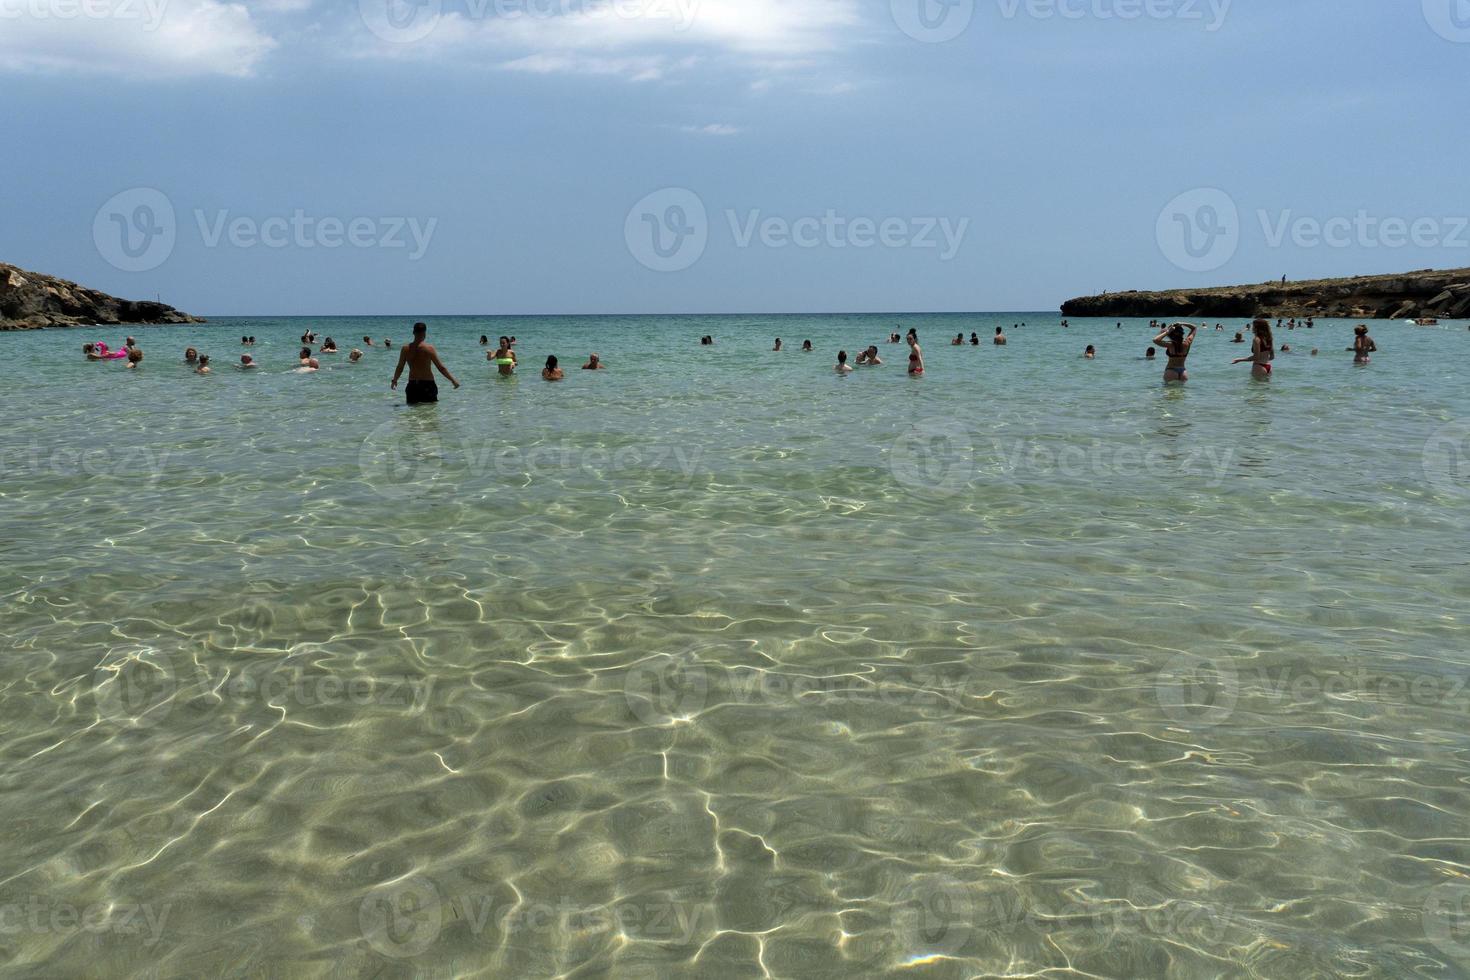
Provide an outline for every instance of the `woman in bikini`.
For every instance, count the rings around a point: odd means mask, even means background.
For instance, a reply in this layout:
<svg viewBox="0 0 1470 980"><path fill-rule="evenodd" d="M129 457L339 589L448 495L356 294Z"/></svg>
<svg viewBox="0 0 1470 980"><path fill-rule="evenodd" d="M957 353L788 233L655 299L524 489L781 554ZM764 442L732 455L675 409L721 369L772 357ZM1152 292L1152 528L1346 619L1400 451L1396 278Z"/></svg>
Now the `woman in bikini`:
<svg viewBox="0 0 1470 980"><path fill-rule="evenodd" d="M1231 364L1252 363L1252 378L1268 380L1272 377L1272 362L1275 356L1275 347L1270 321L1263 319L1256 319L1252 326L1254 336L1252 342L1252 354L1248 357L1234 360Z"/></svg>
<svg viewBox="0 0 1470 980"><path fill-rule="evenodd" d="M1153 343L1164 348L1168 358L1168 364L1164 372L1163 379L1166 383L1188 381L1186 363L1198 330L1197 326L1190 324L1187 336L1184 324L1176 323L1158 335Z"/></svg>
<svg viewBox="0 0 1470 980"><path fill-rule="evenodd" d="M1355 330L1353 346L1347 349L1355 354L1354 363L1358 365L1365 365L1370 363L1370 355L1378 350L1375 343L1369 335L1367 325L1359 325Z"/></svg>

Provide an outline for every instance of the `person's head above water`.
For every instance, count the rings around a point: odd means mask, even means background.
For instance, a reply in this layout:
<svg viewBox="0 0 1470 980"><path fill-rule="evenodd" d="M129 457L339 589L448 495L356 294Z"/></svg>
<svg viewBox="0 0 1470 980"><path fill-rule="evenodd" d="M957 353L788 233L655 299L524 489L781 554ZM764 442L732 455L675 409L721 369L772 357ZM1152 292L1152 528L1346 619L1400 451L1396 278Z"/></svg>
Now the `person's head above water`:
<svg viewBox="0 0 1470 980"><path fill-rule="evenodd" d="M414 323L413 330L413 334L416 339L421 339L426 336L427 330L427 325L422 322Z"/></svg>
<svg viewBox="0 0 1470 980"><path fill-rule="evenodd" d="M311 356L311 350L307 347L303 347L300 352L299 357L304 360L305 359L309 359Z"/></svg>
<svg viewBox="0 0 1470 980"><path fill-rule="evenodd" d="M841 350L838 354L838 364L845 364L848 359L848 355L845 350Z"/></svg>
<svg viewBox="0 0 1470 980"><path fill-rule="evenodd" d="M547 357L546 365L546 369L554 371L558 366L558 359L554 354Z"/></svg>
<svg viewBox="0 0 1470 980"><path fill-rule="evenodd" d="M1154 359L1156 356L1156 351L1154 347L1151 346L1147 349L1145 357L1149 359Z"/></svg>

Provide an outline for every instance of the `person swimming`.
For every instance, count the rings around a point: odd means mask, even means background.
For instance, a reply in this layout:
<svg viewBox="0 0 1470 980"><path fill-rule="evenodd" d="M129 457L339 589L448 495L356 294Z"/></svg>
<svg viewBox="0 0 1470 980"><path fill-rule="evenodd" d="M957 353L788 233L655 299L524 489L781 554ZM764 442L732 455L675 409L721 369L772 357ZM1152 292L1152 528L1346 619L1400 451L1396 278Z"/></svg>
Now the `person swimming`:
<svg viewBox="0 0 1470 980"><path fill-rule="evenodd" d="M127 366L128 369L134 369L141 365L144 356L142 351L132 342L132 338L129 338L129 344L126 350Z"/></svg>
<svg viewBox="0 0 1470 980"><path fill-rule="evenodd" d="M339 351L332 337L327 337L323 343L319 353L328 354L337 354Z"/></svg>
<svg viewBox="0 0 1470 980"><path fill-rule="evenodd" d="M375 345L369 336L365 336L362 338L364 346L371 347Z"/></svg>
<svg viewBox="0 0 1470 980"><path fill-rule="evenodd" d="M587 364L583 365L582 370L606 370L605 365L601 363L598 353L591 353Z"/></svg>
<svg viewBox="0 0 1470 980"><path fill-rule="evenodd" d="M1004 346L1008 344L1008 340L1003 332L1003 328L997 327L995 330L995 335L992 343L997 346Z"/></svg>
<svg viewBox="0 0 1470 980"><path fill-rule="evenodd" d="M978 336L976 332L972 332L970 335L970 339L969 342L971 346L979 346L980 342Z"/></svg>
<svg viewBox="0 0 1470 980"><path fill-rule="evenodd" d="M1231 342L1236 344L1245 343L1244 338L1242 332L1237 332Z"/></svg>
<svg viewBox="0 0 1470 980"><path fill-rule="evenodd" d="M1355 354L1354 363L1360 365L1370 364L1370 355L1377 352L1376 344L1369 335L1367 325L1360 325L1355 328L1355 334L1353 345L1347 349Z"/></svg>
<svg viewBox="0 0 1470 980"><path fill-rule="evenodd" d="M254 369L258 367L251 354L242 354L238 367L241 369Z"/></svg>
<svg viewBox="0 0 1470 980"><path fill-rule="evenodd" d="M844 375L852 373L853 367L848 362L848 355L845 350L841 350L838 355L837 362L834 371L839 374Z"/></svg>
<svg viewBox="0 0 1470 980"><path fill-rule="evenodd" d="M350 352L348 358L350 363L358 363L364 355L363 350L354 347Z"/></svg>
<svg viewBox="0 0 1470 980"><path fill-rule="evenodd" d="M546 381L553 382L564 380L564 372L558 367L558 360L556 356L552 355L547 358L545 366L541 374L542 379Z"/></svg>
<svg viewBox="0 0 1470 980"><path fill-rule="evenodd" d="M199 357L198 364L195 373L203 375L212 373L209 364L209 356L201 354Z"/></svg>
<svg viewBox="0 0 1470 980"><path fill-rule="evenodd" d="M1096 351L1094 345L1088 344L1084 352L1084 358L1089 359L1095 359L1096 355Z"/></svg>
<svg viewBox="0 0 1470 980"><path fill-rule="evenodd" d="M814 349L811 341L808 339L803 341L802 352L812 352Z"/></svg>
<svg viewBox="0 0 1470 980"><path fill-rule="evenodd" d="M1276 352L1270 321L1262 318L1254 321L1252 325L1253 336L1252 343L1252 352L1250 356L1233 360L1231 364L1252 363L1252 377L1258 380L1269 380L1272 375L1272 362Z"/></svg>
<svg viewBox="0 0 1470 980"><path fill-rule="evenodd" d="M783 350L781 338L777 337L774 343L773 351L778 352Z"/></svg>
<svg viewBox="0 0 1470 980"><path fill-rule="evenodd" d="M198 350L191 346L186 348L184 356L184 360L186 364L195 365L199 358Z"/></svg>
<svg viewBox="0 0 1470 980"><path fill-rule="evenodd" d="M1152 346L1147 349L1145 356L1145 360L1153 361L1156 360L1156 349Z"/></svg>
<svg viewBox="0 0 1470 980"><path fill-rule="evenodd" d="M481 335L479 341L479 345L483 347L488 346L489 341L487 335Z"/></svg>
<svg viewBox="0 0 1470 980"><path fill-rule="evenodd" d="M956 337L951 343L952 346L964 346L964 338L963 333L959 333Z"/></svg>
<svg viewBox="0 0 1470 980"><path fill-rule="evenodd" d="M1163 347L1168 358L1168 364L1165 369L1163 379L1167 383L1188 381L1186 363L1197 335L1198 327L1191 323L1186 337L1184 324L1177 322L1154 338L1154 343Z"/></svg>
<svg viewBox="0 0 1470 980"><path fill-rule="evenodd" d="M302 347L299 353L299 368L312 371L318 370L320 365L317 359L313 356L310 347Z"/></svg>
<svg viewBox="0 0 1470 980"><path fill-rule="evenodd" d="M858 366L881 366L883 362L878 354L878 349L876 345L871 345L860 353L856 362Z"/></svg>

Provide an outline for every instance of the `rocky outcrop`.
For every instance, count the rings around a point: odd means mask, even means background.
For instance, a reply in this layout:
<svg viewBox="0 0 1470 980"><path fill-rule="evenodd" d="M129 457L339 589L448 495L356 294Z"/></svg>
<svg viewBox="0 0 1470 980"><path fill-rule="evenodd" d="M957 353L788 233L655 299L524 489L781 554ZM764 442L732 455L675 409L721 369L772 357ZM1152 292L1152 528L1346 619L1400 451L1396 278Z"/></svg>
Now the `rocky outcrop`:
<svg viewBox="0 0 1470 980"><path fill-rule="evenodd" d="M1470 269L1442 271L1428 270L1403 274L1282 283L1278 281L1258 285L1150 292L1132 291L1073 299L1063 304L1062 315L1074 317L1122 317L1239 319L1257 316L1369 319L1433 317L1456 318L1470 314Z"/></svg>
<svg viewBox="0 0 1470 980"><path fill-rule="evenodd" d="M158 302L123 300L55 277L29 272L0 262L0 330L22 330L85 325L197 323L206 322Z"/></svg>

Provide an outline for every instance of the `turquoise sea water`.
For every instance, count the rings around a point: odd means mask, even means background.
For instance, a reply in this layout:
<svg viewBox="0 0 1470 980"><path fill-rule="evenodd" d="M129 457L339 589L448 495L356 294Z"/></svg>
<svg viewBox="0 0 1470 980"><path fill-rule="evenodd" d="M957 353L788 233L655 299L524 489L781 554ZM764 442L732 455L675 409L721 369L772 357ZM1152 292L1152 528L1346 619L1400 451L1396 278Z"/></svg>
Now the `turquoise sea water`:
<svg viewBox="0 0 1470 980"><path fill-rule="evenodd" d="M1355 369L1346 321L1287 333L1273 382L1252 382L1229 329L1200 335L1187 387L1163 387L1145 323L1011 315L435 319L430 336L465 387L412 411L388 387L394 354L325 358L318 374L294 373L298 335L407 340L410 319L222 319L206 326L133 328L147 359L137 373L80 358L84 340L122 341L122 329L0 335L0 350L19 375L0 436L0 643L0 958L7 976L1369 977L1470 975L1470 563L1470 377L1466 325L1373 324L1381 354ZM498 379L476 340L517 334L524 372ZM888 332L920 329L928 376L910 380ZM838 379L830 364L872 341L890 363ZM213 355L216 374L198 378L180 363L189 343ZM240 334L255 334L259 372L236 372ZM568 370L559 386L535 376L548 352ZM576 370L594 349L611 370ZM975 330L982 347L947 345Z"/></svg>

